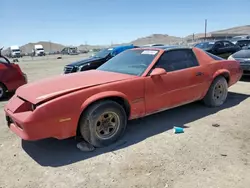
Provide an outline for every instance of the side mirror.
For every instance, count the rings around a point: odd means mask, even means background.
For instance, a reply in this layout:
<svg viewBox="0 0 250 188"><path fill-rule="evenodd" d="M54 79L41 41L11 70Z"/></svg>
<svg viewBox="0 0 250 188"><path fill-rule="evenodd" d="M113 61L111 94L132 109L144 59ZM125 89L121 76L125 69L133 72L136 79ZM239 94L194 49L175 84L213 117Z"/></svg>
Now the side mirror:
<svg viewBox="0 0 250 188"><path fill-rule="evenodd" d="M161 68L157 68L153 69L153 70L150 74L150 76L158 76L166 74L166 73L165 69Z"/></svg>

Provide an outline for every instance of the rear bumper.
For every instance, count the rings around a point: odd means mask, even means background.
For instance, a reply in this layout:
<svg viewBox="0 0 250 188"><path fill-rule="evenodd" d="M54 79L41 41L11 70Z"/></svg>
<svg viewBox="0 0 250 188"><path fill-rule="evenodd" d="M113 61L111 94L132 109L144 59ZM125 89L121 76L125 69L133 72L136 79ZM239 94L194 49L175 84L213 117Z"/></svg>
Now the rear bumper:
<svg viewBox="0 0 250 188"><path fill-rule="evenodd" d="M250 75L250 64L241 64L241 68L243 71L243 75Z"/></svg>

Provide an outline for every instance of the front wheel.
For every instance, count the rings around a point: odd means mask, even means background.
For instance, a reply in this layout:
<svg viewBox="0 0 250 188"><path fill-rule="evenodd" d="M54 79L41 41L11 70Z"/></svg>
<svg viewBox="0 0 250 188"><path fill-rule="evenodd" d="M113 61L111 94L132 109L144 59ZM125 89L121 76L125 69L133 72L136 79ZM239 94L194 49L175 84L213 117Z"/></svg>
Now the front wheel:
<svg viewBox="0 0 250 188"><path fill-rule="evenodd" d="M1 100L6 97L6 87L2 84L0 82L0 100Z"/></svg>
<svg viewBox="0 0 250 188"><path fill-rule="evenodd" d="M90 106L86 112L81 116L79 124L80 128L80 132L82 136L85 140L91 144L96 147L102 147L107 146L113 143L120 138L123 134L126 128L127 122L127 116L125 111L123 107L119 104L110 100L105 101L101 101Z"/></svg>
<svg viewBox="0 0 250 188"><path fill-rule="evenodd" d="M212 83L206 95L203 100L206 105L212 107L217 107L222 105L226 101L228 92L228 86L227 82L225 78L221 76L220 76L216 78L215 79Z"/></svg>

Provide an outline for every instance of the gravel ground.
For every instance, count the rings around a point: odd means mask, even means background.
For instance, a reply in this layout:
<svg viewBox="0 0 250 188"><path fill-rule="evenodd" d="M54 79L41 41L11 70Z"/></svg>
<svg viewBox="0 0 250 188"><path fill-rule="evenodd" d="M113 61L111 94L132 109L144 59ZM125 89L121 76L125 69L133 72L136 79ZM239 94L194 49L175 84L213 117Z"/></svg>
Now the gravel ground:
<svg viewBox="0 0 250 188"><path fill-rule="evenodd" d="M75 139L69 139L61 141L50 139L34 142L23 141L11 132L6 125L3 108L7 101L0 101L0 188L36 188L41 187L45 188L92 187L136 187L163 188L167 187L182 188L248 188L250 184L250 127L249 123L250 87L250 79L246 78L231 87L227 102L220 108L208 108L197 102L140 119L129 122L128 128L124 137L112 146L87 153L82 152L77 149ZM82 57L79 56L64 57L60 60L56 59L56 55L32 60L23 60L19 63L22 69L28 76L29 81L33 81L53 75L61 74L64 65ZM173 126L185 126L185 133L176 135L172 131ZM211 126L218 123L219 127Z"/></svg>

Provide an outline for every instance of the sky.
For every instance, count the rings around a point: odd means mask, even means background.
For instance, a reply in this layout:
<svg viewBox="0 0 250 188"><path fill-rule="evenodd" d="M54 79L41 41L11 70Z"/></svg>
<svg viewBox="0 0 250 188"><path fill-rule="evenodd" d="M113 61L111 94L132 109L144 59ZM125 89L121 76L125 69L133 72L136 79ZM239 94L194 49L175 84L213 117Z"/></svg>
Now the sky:
<svg viewBox="0 0 250 188"><path fill-rule="evenodd" d="M66 45L78 45L82 44L99 45L105 45L113 43L118 43L129 42L138 38L154 34L166 34L180 37L184 37L193 33L199 33L204 32L204 20L207 19L207 32L243 25L250 25L250 0L211 0L207 1L199 0L44 0L40 1L36 0L0 0L1 11L0 12L0 21L1 25L0 34L0 46L21 45L31 42L46 41L50 41Z"/></svg>

